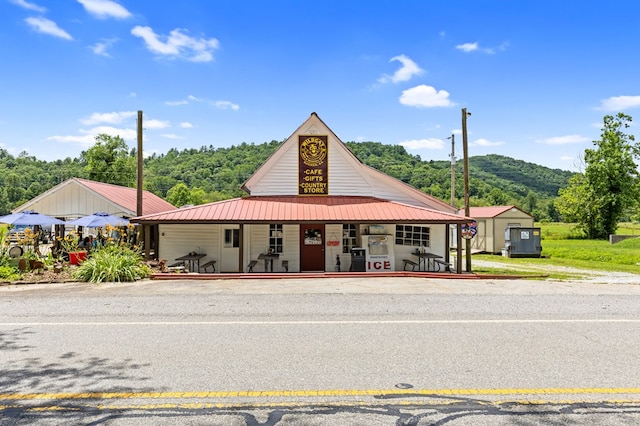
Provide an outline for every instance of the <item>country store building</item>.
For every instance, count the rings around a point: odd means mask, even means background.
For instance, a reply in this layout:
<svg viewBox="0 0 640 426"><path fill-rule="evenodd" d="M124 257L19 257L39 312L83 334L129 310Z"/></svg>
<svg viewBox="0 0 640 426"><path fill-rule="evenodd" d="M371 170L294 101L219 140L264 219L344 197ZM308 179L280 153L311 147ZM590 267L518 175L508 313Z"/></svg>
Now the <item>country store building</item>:
<svg viewBox="0 0 640 426"><path fill-rule="evenodd" d="M400 181L366 165L356 158L336 135L316 114L312 113L308 119L275 151L242 186L248 195L244 197L145 215L131 219L144 227L146 255L164 259L170 264L179 259L192 262L190 270L197 273L208 263L212 271L227 273L251 272L328 272L352 270L374 272L428 269L429 262L421 262L418 253L432 253L457 272L462 270L462 243L452 244L450 235L461 236L461 226L472 220L458 214L457 209ZM448 248L452 245L458 248L451 260ZM451 234L450 227L458 230Z"/></svg>

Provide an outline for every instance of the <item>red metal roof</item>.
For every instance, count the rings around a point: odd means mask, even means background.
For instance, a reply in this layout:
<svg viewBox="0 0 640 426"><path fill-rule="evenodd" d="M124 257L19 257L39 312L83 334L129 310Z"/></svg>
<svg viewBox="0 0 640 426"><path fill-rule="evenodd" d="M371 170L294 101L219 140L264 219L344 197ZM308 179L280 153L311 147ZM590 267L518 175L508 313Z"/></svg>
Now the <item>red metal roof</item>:
<svg viewBox="0 0 640 426"><path fill-rule="evenodd" d="M135 213L137 209L137 189L99 182L78 178L74 178L78 183L112 202L125 208ZM153 214L176 209L173 205L152 193L147 191L143 191L143 214Z"/></svg>
<svg viewBox="0 0 640 426"><path fill-rule="evenodd" d="M323 196L313 197L291 196L250 196L154 214L146 215L132 219L133 222L154 223L205 223L228 222L245 223L268 222L370 222L387 222L394 223L403 222L426 223L465 223L470 220L463 216L371 197L343 196Z"/></svg>
<svg viewBox="0 0 640 426"><path fill-rule="evenodd" d="M512 209L516 209L528 215L530 215L515 206L512 205L508 206L496 206L474 207L470 207L470 216L474 218L494 218ZM458 211L462 214L464 214L464 210Z"/></svg>

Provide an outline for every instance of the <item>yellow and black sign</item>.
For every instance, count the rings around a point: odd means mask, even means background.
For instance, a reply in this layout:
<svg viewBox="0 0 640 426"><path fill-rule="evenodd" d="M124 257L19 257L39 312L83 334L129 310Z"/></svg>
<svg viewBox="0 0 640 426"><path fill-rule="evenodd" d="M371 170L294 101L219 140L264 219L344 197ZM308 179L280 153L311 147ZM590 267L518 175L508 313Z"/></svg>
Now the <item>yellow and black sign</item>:
<svg viewBox="0 0 640 426"><path fill-rule="evenodd" d="M308 135L299 135L299 195L328 195L328 136Z"/></svg>

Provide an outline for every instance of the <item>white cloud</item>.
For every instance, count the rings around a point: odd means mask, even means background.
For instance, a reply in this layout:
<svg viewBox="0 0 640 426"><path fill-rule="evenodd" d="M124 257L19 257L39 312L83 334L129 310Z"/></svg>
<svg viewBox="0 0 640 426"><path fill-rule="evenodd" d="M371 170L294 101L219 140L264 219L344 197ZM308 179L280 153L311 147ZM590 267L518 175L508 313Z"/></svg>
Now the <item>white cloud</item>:
<svg viewBox="0 0 640 426"><path fill-rule="evenodd" d="M104 40L95 44L96 45L90 46L90 47L94 54L107 57L111 57L107 51L117 40L118 39L107 39L109 40Z"/></svg>
<svg viewBox="0 0 640 426"><path fill-rule="evenodd" d="M86 148L93 146L95 143L95 137L100 134L106 134L112 136L119 136L126 141L127 140L136 140L137 136L137 130L129 128L119 128L108 126L99 126L88 129L80 129L79 132L82 135L55 136L48 137L46 140L50 140L65 143L77 143Z"/></svg>
<svg viewBox="0 0 640 426"><path fill-rule="evenodd" d="M143 127L149 129L161 129L165 128L170 127L170 125L169 121L163 121L155 119L151 119L149 120L143 121Z"/></svg>
<svg viewBox="0 0 640 426"><path fill-rule="evenodd" d="M162 134L161 137L169 139L178 140L184 139L184 137L173 134Z"/></svg>
<svg viewBox="0 0 640 426"><path fill-rule="evenodd" d="M386 83L390 81L394 83L402 82L410 80L413 76L422 74L424 71L412 60L405 55L400 55L394 57L390 59L390 62L397 61L401 63L402 67L395 72L392 76L384 75L378 79L378 83Z"/></svg>
<svg viewBox="0 0 640 426"><path fill-rule="evenodd" d="M160 151L156 150L147 151L143 149L143 158L148 158L155 154L157 155L160 154Z"/></svg>
<svg viewBox="0 0 640 426"><path fill-rule="evenodd" d="M560 136L543 139L536 142L549 145L560 145L577 143L581 143L589 141L589 139L583 136L577 135L568 135L564 136Z"/></svg>
<svg viewBox="0 0 640 426"><path fill-rule="evenodd" d="M475 140L475 141L470 143L471 146L475 146L490 147L503 145L506 143L499 141L493 142L483 138L480 138Z"/></svg>
<svg viewBox="0 0 640 426"><path fill-rule="evenodd" d="M193 124L189 122L181 122L180 125L181 128L193 128Z"/></svg>
<svg viewBox="0 0 640 426"><path fill-rule="evenodd" d="M80 129L80 132L90 134L96 136L99 134L106 134L112 136L119 136L126 140L134 139L133 140L137 139L137 130L133 128L119 128L108 126L98 126L87 130Z"/></svg>
<svg viewBox="0 0 640 426"><path fill-rule="evenodd" d="M189 104L187 100L181 100L179 101L166 101L165 104L169 106L177 106Z"/></svg>
<svg viewBox="0 0 640 426"><path fill-rule="evenodd" d="M95 140L95 135L88 134L86 135L62 136L52 136L45 139L55 141L66 143L79 143L85 146L90 146Z"/></svg>
<svg viewBox="0 0 640 426"><path fill-rule="evenodd" d="M497 50L500 51L505 51L509 45L509 42L504 42L497 47L491 47L487 48L479 46L478 42L471 43L466 43L460 44L455 46L455 48L464 52L468 53L476 51L482 52L488 54L495 54Z"/></svg>
<svg viewBox="0 0 640 426"><path fill-rule="evenodd" d="M44 13L48 10L44 7L36 4L27 2L26 0L10 0L10 2L25 9L30 10L41 13Z"/></svg>
<svg viewBox="0 0 640 426"><path fill-rule="evenodd" d="M407 106L424 107L426 108L431 107L449 107L455 105L449 98L449 93L444 90L437 91L434 87L425 85L420 85L413 88L403 91L400 99L400 103Z"/></svg>
<svg viewBox="0 0 640 426"><path fill-rule="evenodd" d="M184 99L177 101L166 101L165 104L169 106L175 106L186 105L190 103L191 102L203 102L203 100L196 97L192 95L188 95L186 99Z"/></svg>
<svg viewBox="0 0 640 426"><path fill-rule="evenodd" d="M465 52L470 52L478 50L478 44L479 43L476 42L472 43L466 43L458 45L455 45L456 49L461 50Z"/></svg>
<svg viewBox="0 0 640 426"><path fill-rule="evenodd" d="M612 111L620 111L626 109L634 108L640 106L640 96L618 96L609 98L601 101L601 105L599 109L603 110Z"/></svg>
<svg viewBox="0 0 640 426"><path fill-rule="evenodd" d="M25 19L25 22L38 32L50 35L68 40L73 40L72 36L64 30L59 27L55 22L43 17L30 17Z"/></svg>
<svg viewBox="0 0 640 426"><path fill-rule="evenodd" d="M239 110L240 106L229 101L216 101L214 104L217 108L222 109L231 109L235 111Z"/></svg>
<svg viewBox="0 0 640 426"><path fill-rule="evenodd" d="M131 31L132 35L142 38L145 42L147 48L153 53L171 58L179 58L194 62L209 62L213 60L213 51L219 47L219 43L217 39L213 38L208 39L191 37L177 29L172 30L169 36L164 37L158 36L149 26L136 26ZM163 42L161 38L167 39Z"/></svg>
<svg viewBox="0 0 640 426"><path fill-rule="evenodd" d="M434 138L429 138L425 139L413 140L403 141L398 144L410 150L420 150L424 149L437 150L444 148L444 141L440 139Z"/></svg>
<svg viewBox="0 0 640 426"><path fill-rule="evenodd" d="M83 6L88 13L100 19L114 18L119 19L125 19L130 17L131 13L125 8L117 2L109 0L77 0Z"/></svg>
<svg viewBox="0 0 640 426"><path fill-rule="evenodd" d="M102 123L113 124L117 124L121 123L126 120L137 115L137 111L125 111L123 112L97 113L94 113L88 118L80 120L80 122L86 125L90 125Z"/></svg>

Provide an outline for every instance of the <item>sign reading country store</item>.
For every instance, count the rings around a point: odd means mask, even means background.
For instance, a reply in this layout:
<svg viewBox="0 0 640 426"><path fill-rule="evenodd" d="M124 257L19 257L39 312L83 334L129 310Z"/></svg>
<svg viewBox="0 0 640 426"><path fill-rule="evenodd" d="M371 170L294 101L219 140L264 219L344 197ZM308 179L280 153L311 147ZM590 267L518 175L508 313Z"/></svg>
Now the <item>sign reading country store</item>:
<svg viewBox="0 0 640 426"><path fill-rule="evenodd" d="M298 147L299 157L299 195L328 195L328 136L316 135L299 135Z"/></svg>

